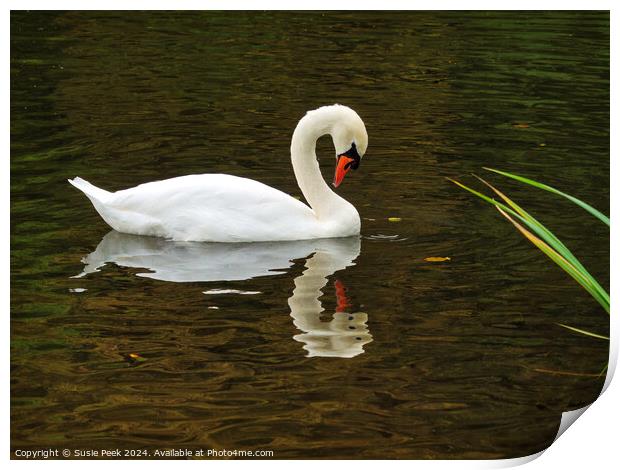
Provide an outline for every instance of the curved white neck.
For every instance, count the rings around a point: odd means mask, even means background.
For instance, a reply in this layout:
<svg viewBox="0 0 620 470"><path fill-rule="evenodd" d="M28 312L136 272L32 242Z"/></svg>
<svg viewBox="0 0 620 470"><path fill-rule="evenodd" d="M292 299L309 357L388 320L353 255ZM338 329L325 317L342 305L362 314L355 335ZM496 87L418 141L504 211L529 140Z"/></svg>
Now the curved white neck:
<svg viewBox="0 0 620 470"><path fill-rule="evenodd" d="M336 117L330 112L320 113L313 112L301 119L294 132L291 145L291 158L295 176L299 187L307 201L319 219L323 220L331 218L341 211L355 209L350 203L332 191L323 178L316 155L316 141L322 136L330 133Z"/></svg>

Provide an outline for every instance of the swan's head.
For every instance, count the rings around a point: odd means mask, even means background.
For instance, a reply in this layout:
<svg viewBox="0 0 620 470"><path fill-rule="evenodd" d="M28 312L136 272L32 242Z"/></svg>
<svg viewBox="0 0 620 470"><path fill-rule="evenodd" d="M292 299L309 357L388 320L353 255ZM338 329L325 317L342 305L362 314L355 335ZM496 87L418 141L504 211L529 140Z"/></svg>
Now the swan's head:
<svg viewBox="0 0 620 470"><path fill-rule="evenodd" d="M338 187L347 173L352 169L357 169L368 145L368 136L363 121L355 111L346 106L335 104L308 111L298 124L293 135L291 146L291 156L299 155L309 151L304 149L304 145L315 145L318 138L327 134L331 134L336 152L336 169L333 186Z"/></svg>
<svg viewBox="0 0 620 470"><path fill-rule="evenodd" d="M331 134L336 151L336 169L333 183L334 187L338 187L341 183L345 176L351 169L356 170L359 166L362 158L366 151L368 144L368 136L363 121L355 111L345 106L339 105L334 105L329 107L334 114L335 118L329 133Z"/></svg>

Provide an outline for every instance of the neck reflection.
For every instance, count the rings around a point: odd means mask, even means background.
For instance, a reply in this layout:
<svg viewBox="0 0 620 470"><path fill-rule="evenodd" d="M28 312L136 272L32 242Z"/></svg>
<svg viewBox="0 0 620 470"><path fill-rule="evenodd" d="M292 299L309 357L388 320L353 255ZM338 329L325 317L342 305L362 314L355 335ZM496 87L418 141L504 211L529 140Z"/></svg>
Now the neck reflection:
<svg viewBox="0 0 620 470"><path fill-rule="evenodd" d="M345 285L339 279L334 282L337 306L328 319L322 318L323 308L320 299L331 275L352 265L360 252L360 238L323 239L283 242L242 243L217 243L173 242L158 238L124 234L112 231L105 235L95 250L81 260L86 265L77 278L96 272L108 262L122 267L141 268L149 270L136 275L169 282L218 282L246 280L257 277L277 275L287 271L293 264L292 260L306 258L304 272L293 281L295 286L288 302L293 323L302 332L293 337L296 341L301 342L309 357L334 357L351 358L364 352L363 346L373 340L367 326L367 314L362 312L352 312Z"/></svg>
<svg viewBox="0 0 620 470"><path fill-rule="evenodd" d="M352 265L360 252L360 238L328 239L326 244L317 249L311 257L306 260L304 272L294 280L295 287L292 295L288 300L294 325L304 333L294 336L295 340L304 343L303 348L308 351L308 356L351 358L364 352L363 346L373 340L367 328L367 314L362 312L352 312L344 284L338 280L334 282L337 304L336 310L327 322L322 319L320 314L324 311L320 298L323 294L322 290L327 284L329 276Z"/></svg>

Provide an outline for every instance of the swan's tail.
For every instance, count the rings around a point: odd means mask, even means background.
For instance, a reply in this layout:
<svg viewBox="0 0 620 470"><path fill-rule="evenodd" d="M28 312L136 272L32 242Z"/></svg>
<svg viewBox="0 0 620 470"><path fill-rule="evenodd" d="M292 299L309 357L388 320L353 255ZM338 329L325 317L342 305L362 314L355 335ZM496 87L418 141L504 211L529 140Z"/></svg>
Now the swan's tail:
<svg viewBox="0 0 620 470"><path fill-rule="evenodd" d="M69 178L68 182L81 191L94 202L99 202L104 203L108 200L112 193L97 187L93 185L87 181L79 177L75 177L73 180Z"/></svg>

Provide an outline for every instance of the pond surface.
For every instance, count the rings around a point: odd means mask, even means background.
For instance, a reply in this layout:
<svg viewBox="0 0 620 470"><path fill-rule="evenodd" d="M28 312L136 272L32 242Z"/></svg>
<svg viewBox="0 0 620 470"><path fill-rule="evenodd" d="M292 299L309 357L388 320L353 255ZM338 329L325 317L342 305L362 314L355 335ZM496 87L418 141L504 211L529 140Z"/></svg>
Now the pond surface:
<svg viewBox="0 0 620 470"><path fill-rule="evenodd" d="M13 449L62 448L206 449L273 450L275 458L492 458L524 456L546 448L556 435L561 412L593 402L603 383L609 343L564 330L558 322L608 335L608 316L581 288L515 231L497 212L445 180L448 176L481 187L469 174L487 165L540 179L609 212L609 18L606 12L259 13L160 12L148 13L14 12L11 16L11 441ZM350 105L366 121L370 146L359 170L348 175L338 192L358 207L362 221L362 238L244 245L177 243L110 232L86 198L65 181L76 174L109 191L185 174L219 172L252 178L300 197L290 164L288 147L295 124L307 110L336 102ZM489 174L485 175L556 232L606 288L609 284L609 232L605 226L564 200ZM317 148L325 178L331 181L334 165L332 143L325 137ZM424 261L431 256L451 258L441 264Z"/></svg>

